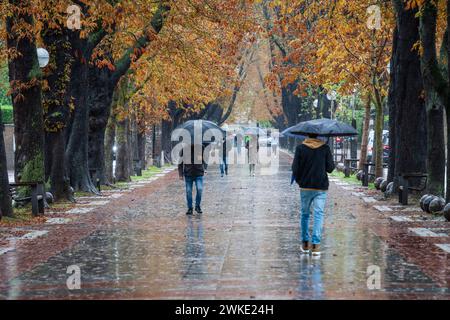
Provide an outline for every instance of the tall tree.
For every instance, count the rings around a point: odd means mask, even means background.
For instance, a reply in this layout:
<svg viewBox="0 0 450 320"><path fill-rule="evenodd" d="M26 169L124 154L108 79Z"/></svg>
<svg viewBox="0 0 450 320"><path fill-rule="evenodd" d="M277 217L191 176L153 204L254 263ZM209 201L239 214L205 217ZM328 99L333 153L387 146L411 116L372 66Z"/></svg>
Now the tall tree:
<svg viewBox="0 0 450 320"><path fill-rule="evenodd" d="M41 34L42 40L50 55L49 65L44 72L44 77L45 85L43 91L44 121L46 134L45 135L45 163L46 181L50 182L51 191L56 200L63 199L68 199L73 200L73 195L71 191L70 184L66 169L66 133L68 120L71 114L72 100L69 95L70 91L69 85L70 81L73 58L71 55L71 46L65 25L66 19L66 7L62 5L60 0L49 0L43 4L46 11L53 24L46 28L42 29Z"/></svg>
<svg viewBox="0 0 450 320"><path fill-rule="evenodd" d="M280 63L277 72L282 74L284 85L289 84L296 88L295 93L299 92L308 95L308 91L313 92L318 88L326 92L332 89L337 90L342 95L352 95L355 87L364 95L370 92L376 111L375 141L377 141L375 155L376 175L383 175L382 140L384 120L383 112L387 90L388 80L386 76L386 67L390 54L389 42L392 35L391 31L393 23L392 7L388 1L376 1L382 15L382 23L379 28L369 28L367 24L367 1L359 0L350 2L345 0L329 1L323 0L315 1L295 0L290 2L268 1L278 15L277 24L270 33L273 41L282 53L286 53L286 58L281 61L290 62L284 66ZM326 101L321 94L318 104L323 108ZM323 116L327 115L329 109L324 109ZM272 34L277 30L276 36Z"/></svg>
<svg viewBox="0 0 450 320"><path fill-rule="evenodd" d="M43 111L41 97L41 72L39 66L35 41L33 13L33 0L9 0L9 7L10 11L6 19L7 45L9 52L9 75L14 114L14 133L16 146L15 157L15 176L17 181L35 181L44 179L44 130Z"/></svg>
<svg viewBox="0 0 450 320"><path fill-rule="evenodd" d="M450 93L447 97L446 102L445 108L446 106L446 113L447 135L447 157L446 162L447 164L446 173L447 171L446 182L447 187L446 192L446 198L447 202L450 201L450 163L449 159L450 151L450 121ZM447 57L450 57L450 30L447 34L446 45L447 53ZM447 28L450 28L450 0L447 0ZM450 60L447 58L447 79L450 79ZM447 91L450 92L450 81L448 81Z"/></svg>
<svg viewBox="0 0 450 320"><path fill-rule="evenodd" d="M439 64L437 52L437 43L436 39L437 27L438 9L435 1L428 0L424 0L420 10L420 33L422 53L421 54L421 64L424 86L427 120L427 128L428 138L427 143L428 151L427 155L428 189L429 193L443 196L445 192L444 188L445 174L445 150L444 127L444 107L446 103L447 87L447 80L446 75ZM446 55L446 50L442 50L442 54ZM448 36L445 33L444 37ZM444 56L445 60L448 57Z"/></svg>
<svg viewBox="0 0 450 320"><path fill-rule="evenodd" d="M12 208L12 200L10 195L9 184L6 155L5 148L3 131L4 131L3 119L2 115L2 111L0 109L0 221L2 216L6 216L10 217L13 213Z"/></svg>
<svg viewBox="0 0 450 320"><path fill-rule="evenodd" d="M422 95L423 91L423 80L421 70L421 61L419 51L414 49L419 40L419 21L416 17L418 12L417 8L406 10L406 3L401 0L393 0L396 16L396 26L397 30L396 34L396 47L392 57L392 70L393 76L390 85L394 94L391 106L393 110L392 114L394 118L392 124L395 128L395 143L392 147L395 153L394 182L396 182L399 174L415 172L426 172L427 139L426 130L426 121L425 102Z"/></svg>

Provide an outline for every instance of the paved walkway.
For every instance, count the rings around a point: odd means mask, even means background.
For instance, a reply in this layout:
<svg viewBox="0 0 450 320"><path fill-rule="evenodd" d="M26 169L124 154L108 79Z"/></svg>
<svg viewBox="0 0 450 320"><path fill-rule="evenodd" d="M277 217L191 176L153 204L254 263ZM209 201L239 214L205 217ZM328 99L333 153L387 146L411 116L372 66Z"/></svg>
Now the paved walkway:
<svg viewBox="0 0 450 320"><path fill-rule="evenodd" d="M216 167L211 167L205 183L203 215L185 216L184 186L174 171L150 183L118 197L113 197L91 210L74 212L71 222L34 227L36 239L18 240L13 250L0 254L0 298L8 299L27 298L65 298L224 299L340 299L449 298L449 255L427 238L411 232L411 228L442 226L443 221L396 221L391 218L395 212L384 213L374 208L378 201L370 201L364 191L341 183L332 183L327 208L322 257L318 259L299 255L299 188L290 184L290 156L282 152L277 175L249 177L246 167L230 167L230 176L221 178ZM81 290L69 290L66 283L68 277L67 268L74 265L81 269ZM381 271L380 289L369 290L367 268ZM441 243L450 242L444 237L440 237Z"/></svg>

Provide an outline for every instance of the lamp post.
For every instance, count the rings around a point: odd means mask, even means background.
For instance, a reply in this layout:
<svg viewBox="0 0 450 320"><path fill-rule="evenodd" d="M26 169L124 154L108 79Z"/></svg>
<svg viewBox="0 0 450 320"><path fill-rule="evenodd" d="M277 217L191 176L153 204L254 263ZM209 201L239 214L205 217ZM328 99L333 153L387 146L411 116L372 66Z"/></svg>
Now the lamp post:
<svg viewBox="0 0 450 320"><path fill-rule="evenodd" d="M36 51L38 59L38 63L40 68L44 68L49 64L50 58L49 52L46 49L42 48L37 48ZM47 201L45 196L44 198L44 203L46 207L47 205ZM42 73L39 73L39 77L41 81L42 79ZM42 163L42 167L44 168L45 167L44 163ZM43 175L42 180L45 181L45 176L44 177ZM44 187L44 195L45 193L45 185Z"/></svg>
<svg viewBox="0 0 450 320"><path fill-rule="evenodd" d="M46 67L48 65L50 58L49 53L46 49L42 48L37 48L37 52L39 67L42 68Z"/></svg>
<svg viewBox="0 0 450 320"><path fill-rule="evenodd" d="M330 102L331 100L331 106L330 117L332 121L333 119L334 101L336 100L337 96L337 94L335 90L331 91L327 94L327 98ZM335 138L332 138L330 147L332 152L334 155L335 162L337 159L337 154L335 151Z"/></svg>
<svg viewBox="0 0 450 320"><path fill-rule="evenodd" d="M320 100L316 99L313 102L313 106L316 112L316 118L319 119L320 117L319 101Z"/></svg>
<svg viewBox="0 0 450 320"><path fill-rule="evenodd" d="M353 92L352 103L352 126L356 129L357 129L357 125L355 115L356 104L356 100L357 88L354 88ZM350 149L351 157L352 159L356 159L357 157L357 141L358 141L357 137L352 137Z"/></svg>
<svg viewBox="0 0 450 320"><path fill-rule="evenodd" d="M334 105L336 98L337 100L337 95L336 91L331 91L327 94L327 98L330 102L331 100L331 113L330 111L331 118L333 121Z"/></svg>

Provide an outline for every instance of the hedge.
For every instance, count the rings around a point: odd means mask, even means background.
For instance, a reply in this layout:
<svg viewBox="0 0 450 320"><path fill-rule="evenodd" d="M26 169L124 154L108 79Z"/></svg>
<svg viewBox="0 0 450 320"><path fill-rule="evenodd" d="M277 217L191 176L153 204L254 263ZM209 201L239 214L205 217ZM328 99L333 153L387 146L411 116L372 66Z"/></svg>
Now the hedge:
<svg viewBox="0 0 450 320"><path fill-rule="evenodd" d="M12 124L13 122L13 110L11 105L2 105L1 108L3 123L6 124Z"/></svg>

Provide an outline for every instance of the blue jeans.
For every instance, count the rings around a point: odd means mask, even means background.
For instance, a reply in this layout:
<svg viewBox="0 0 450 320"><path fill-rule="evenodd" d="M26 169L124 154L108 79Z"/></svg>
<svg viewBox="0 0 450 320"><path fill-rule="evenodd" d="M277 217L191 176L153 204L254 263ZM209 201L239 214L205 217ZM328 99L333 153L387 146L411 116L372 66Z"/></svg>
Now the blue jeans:
<svg viewBox="0 0 450 320"><path fill-rule="evenodd" d="M313 244L321 244L324 210L326 202L327 196L327 192L323 191L301 190L301 233L302 241L310 241L309 226L311 210L312 209L314 215L314 219L312 241Z"/></svg>
<svg viewBox="0 0 450 320"><path fill-rule="evenodd" d="M200 206L201 204L202 195L203 187L203 176L195 177L185 176L186 192L186 197L187 201L188 209L192 209L193 207L193 186L194 182L197 190L196 197L196 207Z"/></svg>
<svg viewBox="0 0 450 320"><path fill-rule="evenodd" d="M220 159L220 167L221 175L223 176L224 174L228 175L228 161L227 159L223 160L225 159Z"/></svg>

